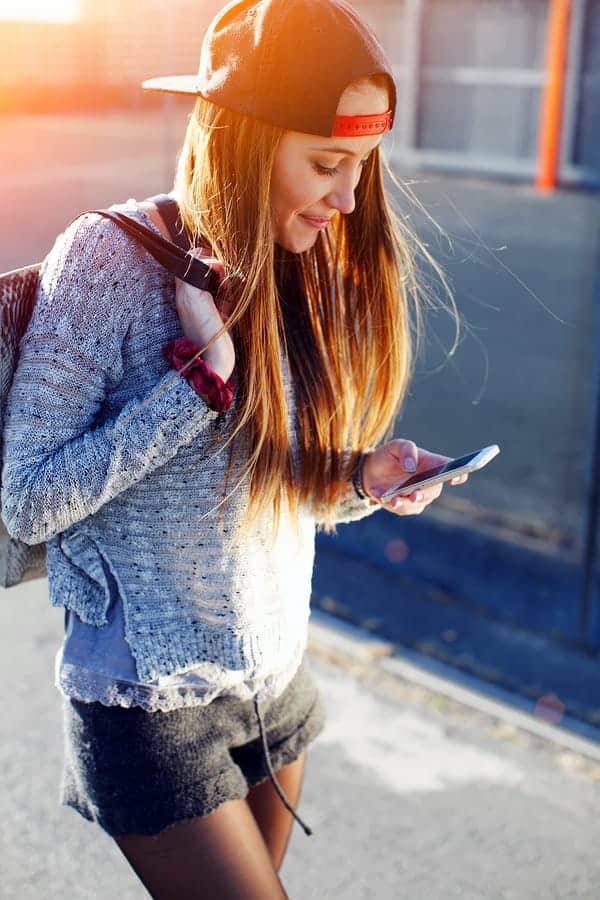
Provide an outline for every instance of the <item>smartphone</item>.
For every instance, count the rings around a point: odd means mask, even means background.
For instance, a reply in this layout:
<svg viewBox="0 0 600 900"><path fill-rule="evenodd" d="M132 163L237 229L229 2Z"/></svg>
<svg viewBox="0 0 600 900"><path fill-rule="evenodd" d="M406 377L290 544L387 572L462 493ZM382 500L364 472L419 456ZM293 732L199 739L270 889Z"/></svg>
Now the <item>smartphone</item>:
<svg viewBox="0 0 600 900"><path fill-rule="evenodd" d="M480 469L492 460L500 451L499 446L495 444L460 457L453 459L448 462L419 473L400 483L388 489L380 498L382 502L389 502L393 497L411 494L414 490L445 482L464 473L470 473Z"/></svg>

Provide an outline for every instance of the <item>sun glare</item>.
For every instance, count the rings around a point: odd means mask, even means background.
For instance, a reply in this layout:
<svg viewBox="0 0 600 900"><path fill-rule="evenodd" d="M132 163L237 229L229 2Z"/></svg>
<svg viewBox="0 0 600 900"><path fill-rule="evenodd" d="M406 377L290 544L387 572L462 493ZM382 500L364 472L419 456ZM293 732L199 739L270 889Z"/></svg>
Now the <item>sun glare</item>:
<svg viewBox="0 0 600 900"><path fill-rule="evenodd" d="M58 22L68 22L77 19L79 10L79 0L0 0L0 19Z"/></svg>

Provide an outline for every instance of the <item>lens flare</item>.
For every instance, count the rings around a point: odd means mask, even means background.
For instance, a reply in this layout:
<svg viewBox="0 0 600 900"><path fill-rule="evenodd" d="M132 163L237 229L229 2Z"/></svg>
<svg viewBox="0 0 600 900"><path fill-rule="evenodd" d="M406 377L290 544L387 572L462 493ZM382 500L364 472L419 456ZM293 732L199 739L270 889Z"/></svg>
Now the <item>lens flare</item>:
<svg viewBox="0 0 600 900"><path fill-rule="evenodd" d="M37 0L0 0L0 20L30 21L67 22L77 20L80 4L79 0Z"/></svg>

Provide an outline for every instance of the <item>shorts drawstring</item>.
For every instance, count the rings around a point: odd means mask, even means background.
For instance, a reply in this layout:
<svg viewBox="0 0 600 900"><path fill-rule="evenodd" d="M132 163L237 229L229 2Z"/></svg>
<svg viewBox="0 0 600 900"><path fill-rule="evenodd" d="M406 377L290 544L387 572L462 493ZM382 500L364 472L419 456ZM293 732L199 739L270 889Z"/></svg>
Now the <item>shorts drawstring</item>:
<svg viewBox="0 0 600 900"><path fill-rule="evenodd" d="M312 834L312 830L303 822L289 803L283 791L277 781L274 774L270 758L264 727L261 716L258 699L254 696L254 704L259 725L260 736L262 741L263 753L269 776L280 798L284 804L304 830L307 836Z"/></svg>

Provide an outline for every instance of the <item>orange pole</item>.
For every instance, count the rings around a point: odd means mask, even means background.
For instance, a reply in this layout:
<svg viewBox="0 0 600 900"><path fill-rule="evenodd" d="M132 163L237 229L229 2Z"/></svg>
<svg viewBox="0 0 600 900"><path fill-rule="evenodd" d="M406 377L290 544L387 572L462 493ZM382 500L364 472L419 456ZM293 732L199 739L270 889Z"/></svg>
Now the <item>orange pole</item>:
<svg viewBox="0 0 600 900"><path fill-rule="evenodd" d="M550 0L547 36L546 59L546 76L542 102L536 187L543 192L551 192L556 186L559 161L565 73L567 57L571 0Z"/></svg>

